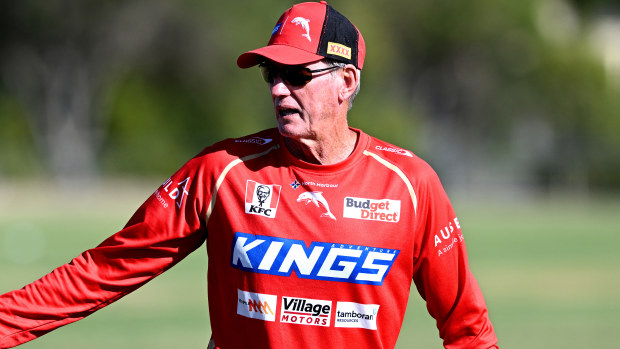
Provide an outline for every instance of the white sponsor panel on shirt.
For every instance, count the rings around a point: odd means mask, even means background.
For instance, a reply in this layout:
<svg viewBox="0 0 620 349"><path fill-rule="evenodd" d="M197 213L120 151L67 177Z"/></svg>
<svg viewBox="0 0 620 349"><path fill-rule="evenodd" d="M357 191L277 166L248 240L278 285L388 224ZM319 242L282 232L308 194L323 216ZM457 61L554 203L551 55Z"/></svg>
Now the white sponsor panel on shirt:
<svg viewBox="0 0 620 349"><path fill-rule="evenodd" d="M326 327L330 326L330 322L332 306L332 302L327 300L320 300L282 296L280 322L287 323L291 323L305 325L321 326Z"/></svg>
<svg viewBox="0 0 620 349"><path fill-rule="evenodd" d="M398 223L400 219L400 200L380 199L374 199L350 197L345 197L344 200L343 217L356 219Z"/></svg>
<svg viewBox="0 0 620 349"><path fill-rule="evenodd" d="M337 302L337 305L335 321L335 327L359 328L363 328L371 330L377 330L377 318L379 307L377 304L363 304L352 302Z"/></svg>
<svg viewBox="0 0 620 349"><path fill-rule="evenodd" d="M277 308L277 296L275 295L256 293L238 290L237 314L238 314L246 317L268 321L275 321L276 315L275 315Z"/></svg>
<svg viewBox="0 0 620 349"><path fill-rule="evenodd" d="M245 205L245 214L251 214L258 215L269 218L275 218L276 213L280 196L281 186L274 184L264 184L251 180L247 180L246 184Z"/></svg>

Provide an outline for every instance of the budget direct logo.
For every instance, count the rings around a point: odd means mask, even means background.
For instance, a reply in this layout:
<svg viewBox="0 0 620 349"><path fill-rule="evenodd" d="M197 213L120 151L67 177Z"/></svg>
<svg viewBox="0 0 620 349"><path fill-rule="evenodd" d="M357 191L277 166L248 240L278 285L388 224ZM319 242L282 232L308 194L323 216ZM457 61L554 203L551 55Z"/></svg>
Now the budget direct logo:
<svg viewBox="0 0 620 349"><path fill-rule="evenodd" d="M280 322L327 327L330 325L330 319L332 306L332 302L327 300L321 300L290 297L282 297Z"/></svg>
<svg viewBox="0 0 620 349"><path fill-rule="evenodd" d="M245 213L248 214L260 215L269 218L275 218L277 208L280 196L281 186L273 184L263 184L250 180L246 181L245 209Z"/></svg>
<svg viewBox="0 0 620 349"><path fill-rule="evenodd" d="M352 302L337 302L337 305L335 321L335 327L362 328L373 330L377 330L377 318L379 307L377 304L363 304Z"/></svg>
<svg viewBox="0 0 620 349"><path fill-rule="evenodd" d="M381 200L363 198L345 197L344 202L343 217L357 219L378 221L395 223L399 221L400 217L400 200L380 199Z"/></svg>
<svg viewBox="0 0 620 349"><path fill-rule="evenodd" d="M262 294L238 290L237 314L250 318L259 319L267 321L275 321L275 315L277 303L277 296L275 295Z"/></svg>

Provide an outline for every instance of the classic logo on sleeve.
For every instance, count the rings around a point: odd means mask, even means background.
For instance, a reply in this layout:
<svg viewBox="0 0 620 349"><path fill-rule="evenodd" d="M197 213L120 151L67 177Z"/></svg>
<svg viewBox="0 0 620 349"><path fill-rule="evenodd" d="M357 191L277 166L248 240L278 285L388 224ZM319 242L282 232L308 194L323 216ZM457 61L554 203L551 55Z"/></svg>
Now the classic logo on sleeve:
<svg viewBox="0 0 620 349"><path fill-rule="evenodd" d="M375 247L324 242L312 242L308 248L304 241L282 238L249 234L237 232L232 242L231 267L249 272L260 273L290 277L294 270L298 278L307 279L346 282L359 284L382 285L400 250Z"/></svg>
<svg viewBox="0 0 620 349"><path fill-rule="evenodd" d="M245 209L245 213L259 215L269 218L275 218L277 208L280 196L281 186L273 184L263 184L250 180L246 181Z"/></svg>
<svg viewBox="0 0 620 349"><path fill-rule="evenodd" d="M251 144L262 145L270 143L272 139L257 137L251 137L249 138L245 138L237 139L236 138L235 143L247 143Z"/></svg>
<svg viewBox="0 0 620 349"><path fill-rule="evenodd" d="M377 304L363 304L352 302L337 302L337 305L335 321L335 327L362 328L373 330L377 330L377 318L379 307Z"/></svg>
<svg viewBox="0 0 620 349"><path fill-rule="evenodd" d="M257 319L268 321L275 321L276 317L275 315L278 297L275 295L256 293L238 290L237 314L247 317Z"/></svg>
<svg viewBox="0 0 620 349"><path fill-rule="evenodd" d="M280 322L307 325L321 326L328 327L330 324L330 319L332 306L332 302L327 300L305 299L306 298L287 297L282 297Z"/></svg>
<svg viewBox="0 0 620 349"><path fill-rule="evenodd" d="M356 219L398 223L400 219L400 208L401 204L400 200L381 199L379 200L363 198L349 197L345 197L344 202L343 217Z"/></svg>

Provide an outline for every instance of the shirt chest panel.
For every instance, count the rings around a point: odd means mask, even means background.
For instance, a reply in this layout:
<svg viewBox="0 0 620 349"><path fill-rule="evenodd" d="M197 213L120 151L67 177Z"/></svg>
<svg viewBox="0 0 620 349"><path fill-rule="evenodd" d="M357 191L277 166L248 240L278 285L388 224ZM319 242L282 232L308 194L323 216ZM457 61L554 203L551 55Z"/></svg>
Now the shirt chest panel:
<svg viewBox="0 0 620 349"><path fill-rule="evenodd" d="M209 223L209 244L216 244L218 249L230 251L238 233L304 242L306 249L313 244L330 244L350 249L377 249L387 251L402 250L411 251L413 242L413 204L402 180L391 172L362 165L358 170L329 174L318 174L293 168L279 167L265 167L257 171L239 165L226 178L220 187L214 211Z"/></svg>

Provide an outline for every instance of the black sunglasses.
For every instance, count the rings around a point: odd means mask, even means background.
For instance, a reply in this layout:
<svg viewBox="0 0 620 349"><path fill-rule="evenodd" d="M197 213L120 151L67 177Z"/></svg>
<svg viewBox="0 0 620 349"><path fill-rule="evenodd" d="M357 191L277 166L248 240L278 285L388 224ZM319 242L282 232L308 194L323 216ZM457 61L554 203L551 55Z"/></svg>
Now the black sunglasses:
<svg viewBox="0 0 620 349"><path fill-rule="evenodd" d="M337 69L340 66L333 66L325 68L313 70L305 67L295 66L288 66L278 69L272 65L263 63L262 62L259 66L264 80L269 84L273 84L276 76L280 76L284 82L291 86L302 86L313 80L313 73L323 72Z"/></svg>

